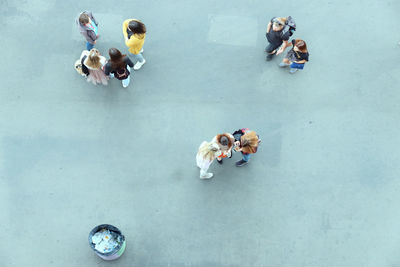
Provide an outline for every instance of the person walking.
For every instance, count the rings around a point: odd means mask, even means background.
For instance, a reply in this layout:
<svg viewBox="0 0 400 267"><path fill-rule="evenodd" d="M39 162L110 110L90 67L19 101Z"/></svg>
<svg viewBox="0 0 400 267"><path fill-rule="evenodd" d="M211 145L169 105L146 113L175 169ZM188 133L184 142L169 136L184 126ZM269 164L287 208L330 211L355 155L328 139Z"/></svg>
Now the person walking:
<svg viewBox="0 0 400 267"><path fill-rule="evenodd" d="M272 18L268 24L267 28L266 37L269 43L265 50L268 54L266 58L267 62L271 60L275 54L278 55L283 52L288 45L288 41L290 37L296 29L296 25L293 19L290 16L286 18L284 17L276 17Z"/></svg>
<svg viewBox="0 0 400 267"><path fill-rule="evenodd" d="M251 131L247 128L243 128L234 132L233 135L235 138L235 151L240 152L241 152L243 158L235 163L236 167L240 167L246 165L250 159L251 155L256 153L258 148L258 144L261 142L258 135L253 131Z"/></svg>
<svg viewBox="0 0 400 267"><path fill-rule="evenodd" d="M86 49L89 51L93 48L96 43L96 41L99 37L98 32L98 24L97 20L93 16L92 12L88 11L83 11L85 12L80 13L76 21L77 24L80 32L85 38L87 42L86 43Z"/></svg>
<svg viewBox="0 0 400 267"><path fill-rule="evenodd" d="M305 63L309 61L309 55L306 43L304 40L298 39L293 39L291 42L290 46L293 46L292 47L291 51L290 49L287 54L283 60L279 65L282 68L290 66L290 70L289 72L293 74L299 70L304 68Z"/></svg>
<svg viewBox="0 0 400 267"><path fill-rule="evenodd" d="M219 134L212 139L212 142L217 143L221 151L221 154L217 157L217 161L219 164L223 164L223 158L227 158L227 157L231 158L232 156L232 149L235 141L234 136L229 133L222 133L224 134Z"/></svg>
<svg viewBox="0 0 400 267"><path fill-rule="evenodd" d="M87 82L91 82L95 85L100 84L107 85L108 77L104 74L103 69L104 65L106 64L106 60L105 57L101 56L100 52L95 48L92 48L90 51L84 50L81 55L80 60L84 66L88 69Z"/></svg>
<svg viewBox="0 0 400 267"><path fill-rule="evenodd" d="M121 81L124 88L125 88L129 85L130 81L130 67L134 66L132 61L130 60L128 56L122 54L118 49L114 48L110 48L109 50L109 54L110 58L104 68L105 75L109 76L111 73L113 77L114 77Z"/></svg>
<svg viewBox="0 0 400 267"><path fill-rule="evenodd" d="M125 43L129 51L133 56L135 60L134 70L139 70L146 62L142 54L146 33L146 27L141 21L134 19L128 19L123 22L123 34L125 39Z"/></svg>
<svg viewBox="0 0 400 267"><path fill-rule="evenodd" d="M197 165L200 169L200 179L209 179L213 177L213 173L209 173L207 172L211 164L214 160L215 158L221 154L221 151L217 143L203 141L200 146L198 152L196 156L196 161Z"/></svg>

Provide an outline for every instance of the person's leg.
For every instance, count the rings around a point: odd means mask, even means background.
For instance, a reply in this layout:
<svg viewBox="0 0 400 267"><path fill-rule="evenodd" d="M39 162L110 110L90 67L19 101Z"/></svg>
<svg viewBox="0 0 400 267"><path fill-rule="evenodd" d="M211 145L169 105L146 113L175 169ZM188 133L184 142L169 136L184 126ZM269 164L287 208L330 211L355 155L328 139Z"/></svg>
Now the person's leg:
<svg viewBox="0 0 400 267"><path fill-rule="evenodd" d="M238 167L240 167L247 164L250 159L250 154L246 154L242 153L242 157L243 157L241 160L236 162L235 165Z"/></svg>
<svg viewBox="0 0 400 267"><path fill-rule="evenodd" d="M248 162L250 160L251 154L242 154L243 158L244 161Z"/></svg>
<svg viewBox="0 0 400 267"><path fill-rule="evenodd" d="M132 54L134 58L136 61L136 62L134 66L134 70L139 70L146 61L145 60L142 54L140 53L138 54Z"/></svg>
<svg viewBox="0 0 400 267"><path fill-rule="evenodd" d="M144 57L143 56L141 53L141 52L138 54L130 54L133 56L135 63L139 62L143 62L144 61Z"/></svg>
<svg viewBox="0 0 400 267"><path fill-rule="evenodd" d="M124 88L125 88L129 85L130 81L130 76L133 74L131 73L126 79L122 80L121 81ZM126 66L127 69L130 73L130 67L128 66Z"/></svg>
<svg viewBox="0 0 400 267"><path fill-rule="evenodd" d="M86 45L87 50L90 51L93 47L94 49L94 44L92 44L89 42L87 42Z"/></svg>
<svg viewBox="0 0 400 267"><path fill-rule="evenodd" d="M266 58L267 61L270 61L273 57L277 50L280 46L281 45L277 45L269 44L266 48L265 50L268 54Z"/></svg>
<svg viewBox="0 0 400 267"><path fill-rule="evenodd" d="M130 76L127 76L129 77L123 80L121 80L122 84L124 88L128 87L128 86L130 82Z"/></svg>
<svg viewBox="0 0 400 267"><path fill-rule="evenodd" d="M279 67L285 67L290 66L290 62L288 58L284 58L280 64L279 63Z"/></svg>
<svg viewBox="0 0 400 267"><path fill-rule="evenodd" d="M288 71L292 74L296 73L298 70L297 68L290 68L290 71Z"/></svg>

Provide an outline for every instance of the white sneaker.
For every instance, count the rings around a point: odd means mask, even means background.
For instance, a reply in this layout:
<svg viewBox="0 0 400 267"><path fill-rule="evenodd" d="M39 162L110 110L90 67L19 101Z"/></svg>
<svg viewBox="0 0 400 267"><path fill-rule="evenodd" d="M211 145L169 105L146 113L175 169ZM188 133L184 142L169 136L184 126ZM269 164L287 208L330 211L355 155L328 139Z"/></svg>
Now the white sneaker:
<svg viewBox="0 0 400 267"><path fill-rule="evenodd" d="M128 87L128 86L130 82L130 76L127 77L129 78L122 80L121 79L122 85L124 88Z"/></svg>
<svg viewBox="0 0 400 267"><path fill-rule="evenodd" d="M207 173L200 175L200 179L209 179L213 177L213 173Z"/></svg>
<svg viewBox="0 0 400 267"><path fill-rule="evenodd" d="M146 62L145 58L142 62L137 62L134 66L134 70L139 70Z"/></svg>

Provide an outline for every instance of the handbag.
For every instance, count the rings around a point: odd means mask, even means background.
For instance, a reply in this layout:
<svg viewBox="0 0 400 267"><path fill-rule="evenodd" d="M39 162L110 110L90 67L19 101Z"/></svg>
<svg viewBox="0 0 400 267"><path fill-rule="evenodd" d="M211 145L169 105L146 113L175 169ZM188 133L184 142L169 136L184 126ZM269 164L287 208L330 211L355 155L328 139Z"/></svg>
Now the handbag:
<svg viewBox="0 0 400 267"><path fill-rule="evenodd" d="M123 80L127 79L130 74L130 73L127 68L123 68L125 69L121 69L114 72L114 77L118 79L119 80Z"/></svg>

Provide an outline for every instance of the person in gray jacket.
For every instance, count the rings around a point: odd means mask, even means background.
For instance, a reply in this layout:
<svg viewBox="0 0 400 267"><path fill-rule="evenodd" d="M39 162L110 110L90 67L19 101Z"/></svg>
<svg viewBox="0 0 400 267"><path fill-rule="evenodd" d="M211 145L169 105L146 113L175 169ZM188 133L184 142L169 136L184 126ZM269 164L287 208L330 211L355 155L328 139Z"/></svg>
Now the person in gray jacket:
<svg viewBox="0 0 400 267"><path fill-rule="evenodd" d="M80 13L78 18L76 20L80 33L84 36L87 42L86 45L87 50L89 51L93 48L96 43L96 41L99 37L98 32L98 24L97 20L93 16L92 12L88 11L83 11L85 12Z"/></svg>

